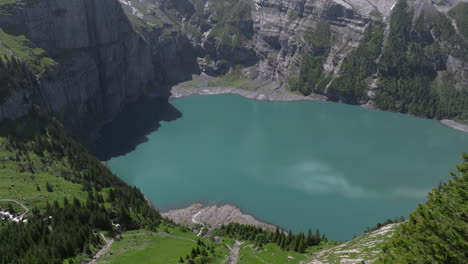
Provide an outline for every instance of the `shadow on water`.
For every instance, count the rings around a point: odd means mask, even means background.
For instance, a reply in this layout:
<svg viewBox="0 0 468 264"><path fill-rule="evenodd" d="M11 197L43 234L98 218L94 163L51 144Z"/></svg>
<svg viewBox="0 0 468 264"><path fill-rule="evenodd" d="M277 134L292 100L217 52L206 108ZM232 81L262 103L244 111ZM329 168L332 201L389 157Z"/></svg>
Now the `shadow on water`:
<svg viewBox="0 0 468 264"><path fill-rule="evenodd" d="M101 129L100 134L96 142L96 156L101 160L106 161L114 157L121 156L134 150L138 145L148 141L147 135L159 129L161 125L161 121L170 122L182 117L182 113L169 103L167 98L159 97L146 97L138 100L134 103L125 106L122 112L111 122L106 125Z"/></svg>

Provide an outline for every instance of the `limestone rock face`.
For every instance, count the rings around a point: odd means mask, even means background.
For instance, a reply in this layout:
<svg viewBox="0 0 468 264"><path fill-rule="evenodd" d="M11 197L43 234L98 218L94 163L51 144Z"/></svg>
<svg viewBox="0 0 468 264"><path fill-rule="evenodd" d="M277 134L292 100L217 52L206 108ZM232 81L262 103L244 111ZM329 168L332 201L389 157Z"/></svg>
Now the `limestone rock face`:
<svg viewBox="0 0 468 264"><path fill-rule="evenodd" d="M262 77L276 80L285 78L292 72L297 71L303 54L306 50L304 36L308 32L315 30L319 21L324 20L329 22L333 40L331 51L324 67L327 72L337 72L344 57L354 48L358 45L367 23L370 19L369 14L372 10L377 10L369 4L365 5L357 0L354 6L342 1L318 1L296 0L284 1L274 0L272 1L256 1L253 13L254 27L256 31L255 50L262 55L259 64L259 72ZM383 3L393 2L390 0Z"/></svg>
<svg viewBox="0 0 468 264"><path fill-rule="evenodd" d="M142 13L141 19L148 22L154 20L154 15L158 16L164 26L187 37L197 51L198 71L213 75L225 74L237 65L242 65L244 77L278 82L286 85L290 77L297 74L303 61L303 54L311 52L311 46L307 39L307 35L316 30L321 22L328 23L330 34L330 47L323 65L324 71L334 78L340 75L342 62L353 50L361 44L364 33L369 24L377 22L385 25L383 47L388 37L392 11L398 0L231 0L174 0L140 1L128 0L126 7L130 9L153 10ZM406 0L413 13L413 24L421 14L431 15L439 14L450 17L447 12L460 2L467 2L467 0ZM453 74L459 87L465 87L468 81L466 59L451 55L443 58L438 70L447 70ZM434 36L432 40L448 50L452 49L449 44ZM368 79L369 90L378 83L377 76L372 76L372 80ZM455 29L457 24L452 20ZM367 102L359 100L363 105Z"/></svg>
<svg viewBox="0 0 468 264"><path fill-rule="evenodd" d="M285 86L291 76L297 75L303 61L303 55L312 51L307 39L308 34L317 30L324 21L329 26L330 44L323 65L323 70L333 78L340 75L342 62L361 42L365 30L372 21L378 21L386 26L383 46L388 35L391 11L398 0L133 0L60 0L19 1L10 10L11 15L0 15L0 27L11 34L27 36L32 46L44 49L58 64L49 76L39 78L39 96L41 105L65 123L70 130L89 139L93 139L93 133L105 122L110 120L121 110L123 105L143 95L151 94L168 95L170 86L190 79L193 74L205 73L213 76L225 74L241 65L243 77L276 83ZM446 13L457 4L468 0L407 0L414 13L414 20L422 11ZM468 85L468 64L465 58L449 55L437 66L453 73L459 89ZM368 88L377 88L377 77L373 76ZM15 93L8 103L19 102L19 94ZM4 114L7 104L0 106Z"/></svg>
<svg viewBox="0 0 468 264"><path fill-rule="evenodd" d="M39 91L43 106L62 121L72 130L76 132L92 131L103 122L110 119L116 115L126 101L132 100L143 94L153 83L155 76L155 71L152 64L151 45L136 33L128 18L117 0L79 0L61 1L47 0L45 1L31 1L21 4L11 11L12 15L8 16L1 16L0 21L2 28L15 28L19 34L25 35L35 46L43 49L60 64L48 78L41 78Z"/></svg>

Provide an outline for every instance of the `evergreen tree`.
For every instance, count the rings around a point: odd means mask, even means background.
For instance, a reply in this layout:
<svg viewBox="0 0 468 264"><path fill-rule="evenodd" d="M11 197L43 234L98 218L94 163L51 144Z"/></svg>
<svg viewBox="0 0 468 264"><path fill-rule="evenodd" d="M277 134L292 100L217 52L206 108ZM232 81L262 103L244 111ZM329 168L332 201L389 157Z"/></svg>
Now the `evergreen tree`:
<svg viewBox="0 0 468 264"><path fill-rule="evenodd" d="M305 253L306 249L306 247L307 247L305 242L303 238L301 239L300 240L299 245L298 252L303 253Z"/></svg>

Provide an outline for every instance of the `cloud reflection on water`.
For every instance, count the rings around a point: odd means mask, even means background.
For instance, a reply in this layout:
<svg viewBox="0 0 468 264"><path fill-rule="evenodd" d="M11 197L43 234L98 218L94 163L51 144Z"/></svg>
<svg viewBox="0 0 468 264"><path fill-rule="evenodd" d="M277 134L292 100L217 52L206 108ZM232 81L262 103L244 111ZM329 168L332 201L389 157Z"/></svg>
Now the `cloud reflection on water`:
<svg viewBox="0 0 468 264"><path fill-rule="evenodd" d="M313 161L307 161L292 166L286 169L280 181L281 184L286 184L309 194L316 194L337 193L349 198L362 199L379 197L413 199L421 199L425 198L430 188L418 188L407 186L379 186L373 189L367 188L353 183L341 172L324 163Z"/></svg>

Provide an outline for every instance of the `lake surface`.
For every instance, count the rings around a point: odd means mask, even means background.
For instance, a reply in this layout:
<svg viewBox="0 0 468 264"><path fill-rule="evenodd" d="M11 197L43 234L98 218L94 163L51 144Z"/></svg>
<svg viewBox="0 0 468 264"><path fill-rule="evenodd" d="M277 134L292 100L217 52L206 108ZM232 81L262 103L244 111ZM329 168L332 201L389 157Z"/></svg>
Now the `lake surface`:
<svg viewBox="0 0 468 264"><path fill-rule="evenodd" d="M460 161L460 153L468 150L468 135L444 126L437 121L417 118L406 115L373 110L342 104L318 101L284 102L268 102L251 100L234 95L205 95L182 98L170 102L183 116L172 122L163 122L159 130L148 135L147 141L128 154L108 160L108 165L116 174L130 184L136 185L161 209L180 208L197 201L213 204L220 203L231 203L260 219L294 231L305 231L309 228L318 228L332 239L345 240L386 219L404 216L415 209L418 203L425 201L426 193L443 181L450 178L449 174Z"/></svg>

